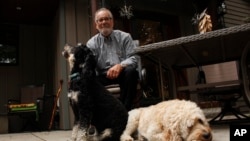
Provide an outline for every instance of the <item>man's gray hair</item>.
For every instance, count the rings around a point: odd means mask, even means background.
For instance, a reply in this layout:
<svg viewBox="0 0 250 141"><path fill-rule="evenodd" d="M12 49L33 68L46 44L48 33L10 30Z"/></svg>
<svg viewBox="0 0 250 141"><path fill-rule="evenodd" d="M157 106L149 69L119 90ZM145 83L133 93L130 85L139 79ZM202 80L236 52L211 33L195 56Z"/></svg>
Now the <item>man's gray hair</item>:
<svg viewBox="0 0 250 141"><path fill-rule="evenodd" d="M109 14L111 19L112 17L113 19L113 15L109 9L105 8L102 8L98 9L95 13L95 21L99 19L96 19L96 15L100 12L103 11L107 11Z"/></svg>

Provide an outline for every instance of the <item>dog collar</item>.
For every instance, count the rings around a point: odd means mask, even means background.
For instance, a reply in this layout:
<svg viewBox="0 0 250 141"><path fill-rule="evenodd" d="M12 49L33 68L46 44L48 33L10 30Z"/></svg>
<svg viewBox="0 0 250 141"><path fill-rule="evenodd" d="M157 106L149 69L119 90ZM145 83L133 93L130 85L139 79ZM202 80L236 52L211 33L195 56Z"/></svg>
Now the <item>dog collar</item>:
<svg viewBox="0 0 250 141"><path fill-rule="evenodd" d="M69 76L69 77L71 81L74 80L79 80L80 78L80 73L76 72L78 73L74 73L70 75Z"/></svg>

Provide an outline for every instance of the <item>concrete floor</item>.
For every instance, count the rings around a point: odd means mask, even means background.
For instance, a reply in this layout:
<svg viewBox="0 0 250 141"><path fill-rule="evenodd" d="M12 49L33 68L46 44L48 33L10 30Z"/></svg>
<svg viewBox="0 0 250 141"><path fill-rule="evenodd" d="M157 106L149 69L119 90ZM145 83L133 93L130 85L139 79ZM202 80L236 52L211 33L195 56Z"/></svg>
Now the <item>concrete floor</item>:
<svg viewBox="0 0 250 141"><path fill-rule="evenodd" d="M0 134L0 141L70 141L71 132L70 130L66 131L63 131L59 130L59 131L41 132L32 132L26 133ZM213 136L213 141L229 141L229 126L227 125L211 125Z"/></svg>
<svg viewBox="0 0 250 141"><path fill-rule="evenodd" d="M16 133L5 134L0 132L0 141L72 141L70 140L71 134L71 130L57 130L55 131L50 131L36 132ZM211 124L212 131L213 137L213 141L230 141L230 127L228 123L222 123L218 124ZM216 109L218 108L214 109L204 110L204 112L208 118L208 121L212 119L210 118L213 117L219 113L220 111L220 109ZM225 119L234 119L235 117L231 115L227 115L226 117L225 115ZM1 122L0 125L1 123L0 127L4 125L4 122ZM245 123L250 124L250 120ZM250 115L248 115L249 116L250 118Z"/></svg>

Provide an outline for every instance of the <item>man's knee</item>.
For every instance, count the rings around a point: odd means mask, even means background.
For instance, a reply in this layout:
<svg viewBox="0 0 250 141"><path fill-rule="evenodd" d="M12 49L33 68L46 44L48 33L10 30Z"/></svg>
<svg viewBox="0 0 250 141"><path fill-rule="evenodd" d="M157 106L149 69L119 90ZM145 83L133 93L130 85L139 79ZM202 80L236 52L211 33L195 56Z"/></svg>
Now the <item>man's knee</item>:
<svg viewBox="0 0 250 141"><path fill-rule="evenodd" d="M138 70L137 72L136 68L128 66L129 67L127 67L124 69L125 77L131 77L137 79L138 79Z"/></svg>

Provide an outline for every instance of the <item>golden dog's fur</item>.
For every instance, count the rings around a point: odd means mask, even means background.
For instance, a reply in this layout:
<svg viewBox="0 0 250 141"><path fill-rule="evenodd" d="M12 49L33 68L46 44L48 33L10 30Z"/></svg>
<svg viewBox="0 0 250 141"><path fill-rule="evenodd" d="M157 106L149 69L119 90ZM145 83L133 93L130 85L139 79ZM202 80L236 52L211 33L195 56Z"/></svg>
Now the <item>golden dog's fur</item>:
<svg viewBox="0 0 250 141"><path fill-rule="evenodd" d="M169 101L165 101L148 107L135 109L129 112L129 117L127 125L121 137L121 141L132 141L134 140L131 135L136 132L138 133L138 140L157 141L212 141L212 136L211 129L204 115L202 110L193 102L184 100L171 100Z"/></svg>

